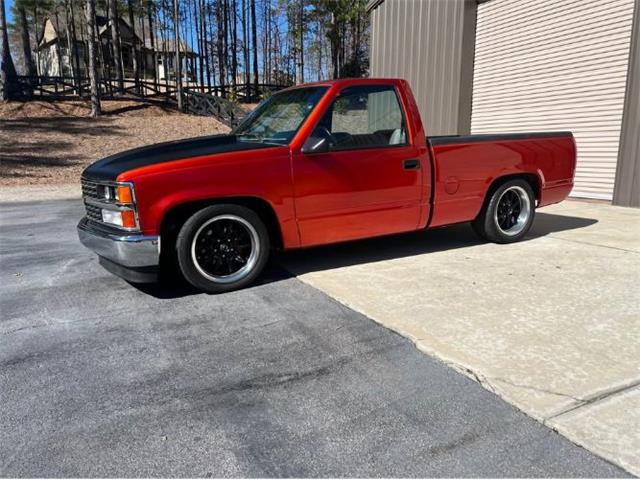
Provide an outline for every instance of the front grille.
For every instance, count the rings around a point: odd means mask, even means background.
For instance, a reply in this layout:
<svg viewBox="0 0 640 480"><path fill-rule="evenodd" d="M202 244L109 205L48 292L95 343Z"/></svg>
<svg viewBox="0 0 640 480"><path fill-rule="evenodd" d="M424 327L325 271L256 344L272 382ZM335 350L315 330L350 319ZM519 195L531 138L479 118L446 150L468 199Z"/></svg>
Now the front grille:
<svg viewBox="0 0 640 480"><path fill-rule="evenodd" d="M102 222L102 216L100 208L91 204L86 201L89 200L99 200L98 191L98 184L94 182L89 181L81 177L81 186L83 195L87 218L94 221Z"/></svg>
<svg viewBox="0 0 640 480"><path fill-rule="evenodd" d="M99 222L102 222L102 215L101 208L90 204L85 201L86 215L88 219Z"/></svg>
<svg viewBox="0 0 640 480"><path fill-rule="evenodd" d="M98 184L94 182L89 181L83 178L81 180L81 186L83 195L85 198L89 198L99 200L98 189Z"/></svg>

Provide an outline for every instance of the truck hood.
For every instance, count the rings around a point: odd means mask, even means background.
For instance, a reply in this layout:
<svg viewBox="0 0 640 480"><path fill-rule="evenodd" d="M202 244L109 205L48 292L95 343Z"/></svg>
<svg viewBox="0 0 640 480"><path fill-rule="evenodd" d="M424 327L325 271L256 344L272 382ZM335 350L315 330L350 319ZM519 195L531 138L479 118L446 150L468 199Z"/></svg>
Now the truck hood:
<svg viewBox="0 0 640 480"><path fill-rule="evenodd" d="M83 171L82 177L93 181L115 181L118 176L127 171L154 164L221 153L259 149L273 147L273 145L247 142L242 142L234 135L215 135L161 143L151 145L122 152L97 161L92 164Z"/></svg>

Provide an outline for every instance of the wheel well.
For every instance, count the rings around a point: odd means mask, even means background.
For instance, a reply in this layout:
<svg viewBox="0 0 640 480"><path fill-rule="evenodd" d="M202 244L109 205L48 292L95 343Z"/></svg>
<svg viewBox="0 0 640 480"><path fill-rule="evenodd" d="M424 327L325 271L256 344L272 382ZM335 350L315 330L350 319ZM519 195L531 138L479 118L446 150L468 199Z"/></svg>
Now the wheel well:
<svg viewBox="0 0 640 480"><path fill-rule="evenodd" d="M507 182L516 179L521 179L526 181L530 186L534 194L536 200L539 201L541 197L541 189L539 179L535 174L526 174L516 174L500 177L494 180L487 191L485 198L485 204L490 198L494 191L502 185Z"/></svg>
<svg viewBox="0 0 640 480"><path fill-rule="evenodd" d="M275 212L269 203L257 197L227 197L221 198L190 202L178 205L170 209L164 216L162 220L160 229L162 241L162 245L174 245L179 231L184 222L196 212L206 207L217 204L231 204L244 206L256 212L264 223L269 233L272 244L276 249L281 249L283 245L281 230ZM162 249L162 251L168 253L173 250L168 249Z"/></svg>

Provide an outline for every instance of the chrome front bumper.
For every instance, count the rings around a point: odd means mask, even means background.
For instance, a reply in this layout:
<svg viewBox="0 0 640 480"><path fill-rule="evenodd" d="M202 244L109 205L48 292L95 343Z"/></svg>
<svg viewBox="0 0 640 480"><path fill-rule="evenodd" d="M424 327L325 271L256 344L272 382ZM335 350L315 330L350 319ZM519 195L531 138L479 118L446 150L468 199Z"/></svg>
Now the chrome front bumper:
<svg viewBox="0 0 640 480"><path fill-rule="evenodd" d="M80 241L83 245L96 253L101 257L121 266L132 268L150 267L159 265L160 253L160 237L135 234L117 233L101 228L90 221L85 217L79 223L77 228Z"/></svg>

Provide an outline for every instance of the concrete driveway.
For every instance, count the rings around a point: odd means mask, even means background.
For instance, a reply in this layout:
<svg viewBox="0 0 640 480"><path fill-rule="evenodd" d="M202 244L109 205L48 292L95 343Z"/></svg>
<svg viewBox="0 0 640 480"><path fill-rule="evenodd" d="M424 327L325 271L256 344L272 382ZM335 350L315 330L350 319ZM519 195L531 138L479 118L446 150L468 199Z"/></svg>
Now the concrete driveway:
<svg viewBox="0 0 640 480"><path fill-rule="evenodd" d="M419 352L412 343L273 266L261 285L238 292L216 296L202 295L184 287L138 289L105 272L76 239L75 224L83 212L79 200L0 205L0 477L15 477L260 476L508 477L624 477L625 472L555 433L440 361ZM386 257L393 251L379 246L403 243L405 256L392 261L422 260L417 239L402 237L362 246L351 261L359 261L361 253ZM325 249L284 257L283 262L301 269L304 258L324 258L326 267L335 267L346 245L334 254ZM465 257L468 249L483 248L466 237L456 238L449 237L449 251ZM432 303L444 305L445 299L435 293L435 283L443 277L424 277ZM376 283L389 272L369 275L366 280ZM394 301L391 290L381 294Z"/></svg>
<svg viewBox="0 0 640 480"><path fill-rule="evenodd" d="M540 210L527 240L510 246L480 243L466 224L430 232L385 238L322 249L291 262L289 268L302 280L413 341L418 348L466 374L533 417L575 441L640 476L640 211L600 204L570 201Z"/></svg>

